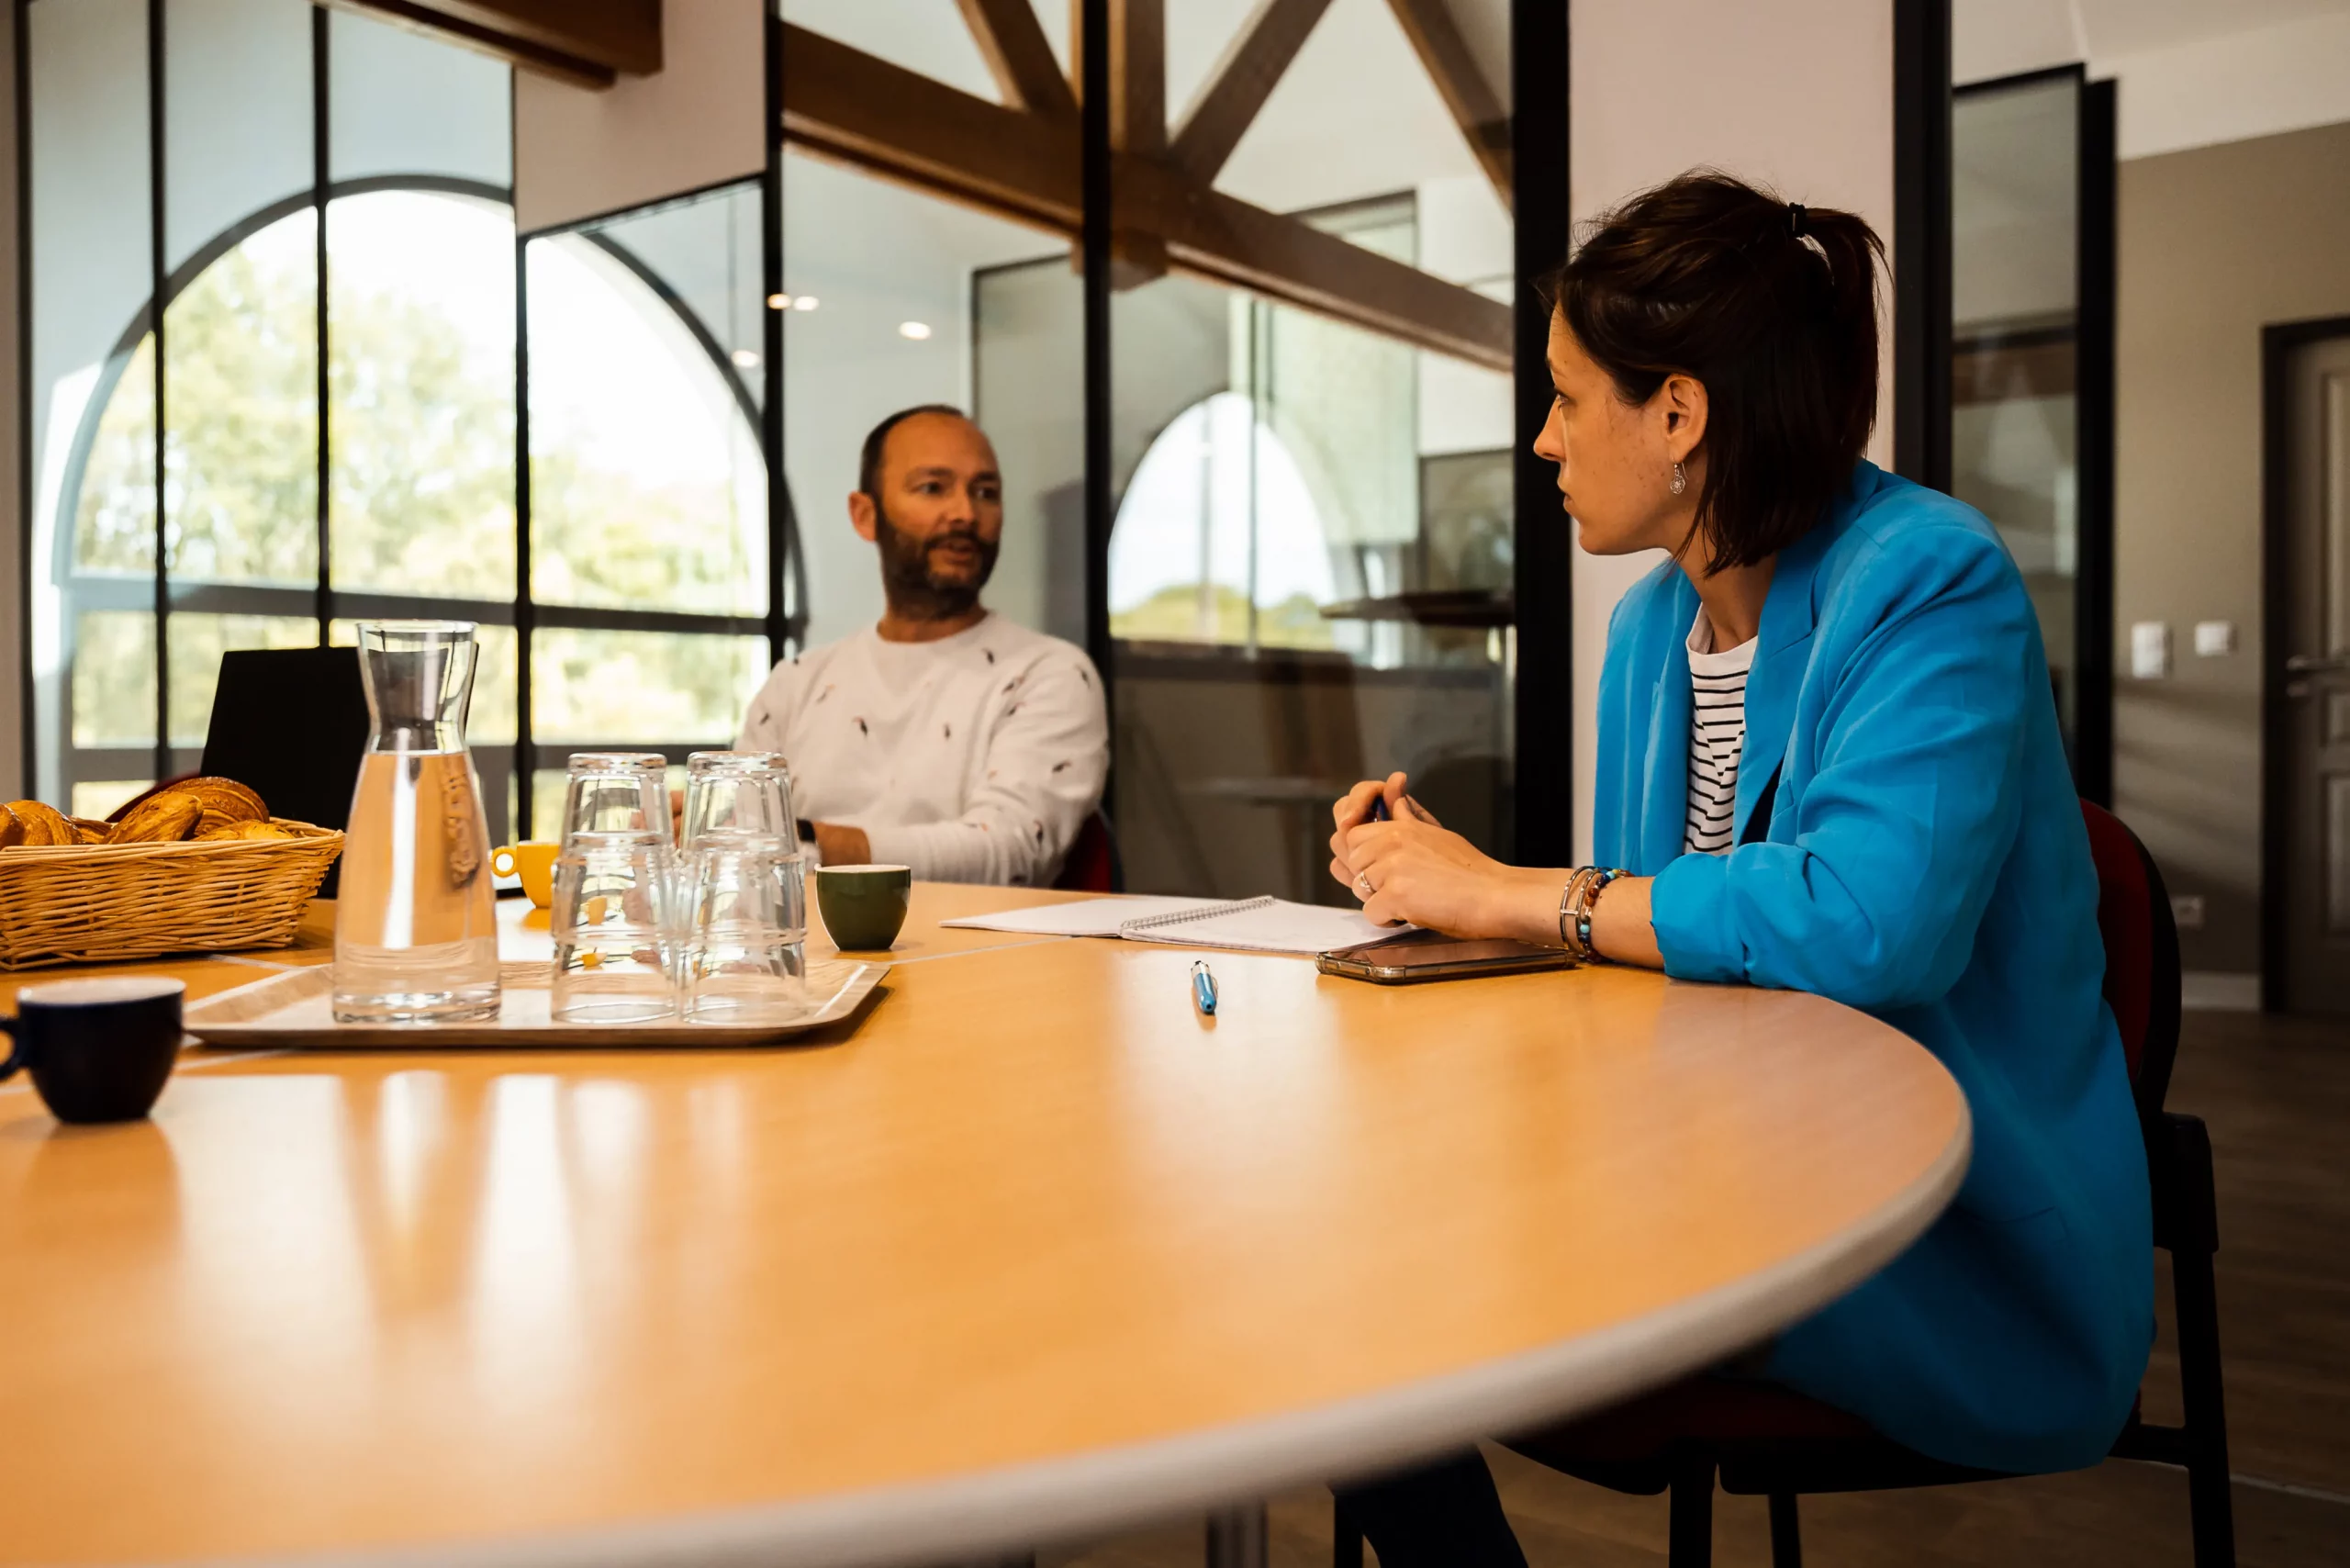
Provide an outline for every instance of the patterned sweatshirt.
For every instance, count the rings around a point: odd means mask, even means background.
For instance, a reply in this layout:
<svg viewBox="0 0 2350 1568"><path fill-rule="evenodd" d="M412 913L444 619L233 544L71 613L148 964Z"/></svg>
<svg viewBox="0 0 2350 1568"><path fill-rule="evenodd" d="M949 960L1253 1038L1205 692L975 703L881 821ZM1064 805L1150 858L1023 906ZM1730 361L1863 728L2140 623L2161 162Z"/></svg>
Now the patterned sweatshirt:
<svg viewBox="0 0 2350 1568"><path fill-rule="evenodd" d="M1100 677L1084 653L1073 645L990 614L974 627L935 643L886 643L870 628L778 664L752 702L738 748L782 752L791 765L796 811L805 819L863 828L877 863L908 865L918 879L1009 885L1048 886L1103 789L1108 761L1106 714Z"/></svg>

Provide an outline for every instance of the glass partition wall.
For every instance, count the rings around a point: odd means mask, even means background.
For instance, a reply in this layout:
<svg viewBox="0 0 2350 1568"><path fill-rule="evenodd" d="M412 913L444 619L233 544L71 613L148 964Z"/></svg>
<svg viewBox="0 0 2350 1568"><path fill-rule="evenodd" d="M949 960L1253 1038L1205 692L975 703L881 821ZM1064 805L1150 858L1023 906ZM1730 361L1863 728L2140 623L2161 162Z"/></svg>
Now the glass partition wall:
<svg viewBox="0 0 2350 1568"><path fill-rule="evenodd" d="M890 411L928 401L968 407L991 435L1005 471L1006 535L987 602L1003 616L1087 645L1107 676L1115 731L1109 817L1132 889L1340 899L1321 870L1328 800L1353 778L1405 768L1420 801L1484 846L1507 854L1514 834L1516 647L1514 332L1522 300L1510 206L1510 0L1336 0L1322 8L1216 0L973 7L944 0L778 0L768 19L773 138L767 175L540 234L513 231L509 71L484 57L303 0L28 0L34 698L40 790L92 812L196 762L223 650L347 641L358 617L460 614L486 628L473 728L500 833L543 819L570 749L722 745L772 659L870 624L882 603L877 563L846 517L863 434ZM1089 15L1122 29L1107 186L1083 191L1082 34ZM1089 210L1110 216L1109 262L1089 279L1080 237Z"/></svg>
<svg viewBox="0 0 2350 1568"><path fill-rule="evenodd" d="M1113 526L1106 577L1116 719L1115 806L1134 886L1199 893L1351 902L1326 874L1329 801L1355 779L1406 770L1416 800L1483 847L1506 854L1511 838L1514 627L1509 340L1515 263L1507 191L1492 149L1507 135L1499 87L1483 86L1484 123L1464 129L1393 7L1368 0L1330 6L1229 147L1211 140L1230 73L1252 68L1254 11L1237 6L1169 8L1166 66L1174 159L1193 151L1211 195L1277 217L1292 271L1264 292L1233 286L1232 274L1260 261L1237 243L1197 270L1134 267L1112 302ZM1472 77L1506 85L1509 17L1499 6L1451 7Z"/></svg>
<svg viewBox="0 0 2350 1568"><path fill-rule="evenodd" d="M947 0L786 0L784 126L784 193L787 466L803 503L812 642L868 625L880 603L871 551L849 532L845 507L861 433L891 409L934 399L968 408L990 435L1004 466L1007 532L988 603L1023 624L1087 644L1090 594L1106 596L1108 641L1091 639L1109 683L1115 731L1110 817L1130 889L1341 899L1323 871L1328 801L1358 777L1405 767L1428 807L1489 847L1507 846L1513 788L1512 231L1506 189L1508 6L1497 0L1430 7L1340 0L1297 29L1304 8L1224 2L1102 7L1120 44L1108 319L1109 527L1090 538L1086 476L1086 291L1071 189L1010 189L1019 172L975 156L968 174L871 150L896 132L866 101L901 106L910 138L929 119L1076 155L1074 8L1042 5L984 48ZM1448 60L1457 111L1425 59ZM1414 39L1399 10L1445 34ZM1022 50L1053 83L1019 77Z"/></svg>
<svg viewBox="0 0 2350 1568"><path fill-rule="evenodd" d="M2018 563L2038 612L2061 722L2081 793L2102 799L2110 769L2111 84L2088 84L2077 67L1962 88L1954 96L1953 121L1953 492L1991 518Z"/></svg>

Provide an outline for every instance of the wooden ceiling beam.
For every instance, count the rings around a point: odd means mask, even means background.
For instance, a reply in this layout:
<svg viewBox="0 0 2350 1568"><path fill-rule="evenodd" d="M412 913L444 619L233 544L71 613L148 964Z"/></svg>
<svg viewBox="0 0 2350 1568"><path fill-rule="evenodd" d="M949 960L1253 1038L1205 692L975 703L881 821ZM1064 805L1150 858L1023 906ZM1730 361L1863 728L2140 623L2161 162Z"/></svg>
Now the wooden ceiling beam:
<svg viewBox="0 0 2350 1568"><path fill-rule="evenodd" d="M1120 151L1154 158L1165 153L1168 133L1163 0L1108 0L1111 23L1110 58L1113 95L1111 121L1113 147ZM1072 0L1079 10L1083 0Z"/></svg>
<svg viewBox="0 0 2350 1568"><path fill-rule="evenodd" d="M996 105L792 24L786 24L783 93L785 138L808 151L1074 241L1082 226L1080 139L1076 128ZM1169 162L1114 151L1113 229L1158 240L1178 270L1288 303L1425 348L1506 373L1511 364L1512 319L1510 307L1309 226L1211 190Z"/></svg>
<svg viewBox="0 0 2350 1568"><path fill-rule="evenodd" d="M848 165L1062 235L1075 234L1081 220L1080 137L1069 123L1050 121L981 99L792 23L784 23L782 119L787 142Z"/></svg>
<svg viewBox="0 0 2350 1568"><path fill-rule="evenodd" d="M649 75L662 66L662 0L327 0L339 8L388 21L485 52L536 73L594 88L610 87L621 75Z"/></svg>
<svg viewBox="0 0 2350 1568"><path fill-rule="evenodd" d="M1390 0L1391 7L1476 159L1506 209L1513 205L1510 117L1471 52L1445 0Z"/></svg>
<svg viewBox="0 0 2350 1568"><path fill-rule="evenodd" d="M1177 164L1203 185L1214 182L1329 5L1330 0L1260 0L1254 14L1234 38L1175 134L1171 157Z"/></svg>
<svg viewBox="0 0 2350 1568"><path fill-rule="evenodd" d="M1006 102L1048 118L1074 118L1078 102L1040 25L1031 0L957 0L958 6Z"/></svg>

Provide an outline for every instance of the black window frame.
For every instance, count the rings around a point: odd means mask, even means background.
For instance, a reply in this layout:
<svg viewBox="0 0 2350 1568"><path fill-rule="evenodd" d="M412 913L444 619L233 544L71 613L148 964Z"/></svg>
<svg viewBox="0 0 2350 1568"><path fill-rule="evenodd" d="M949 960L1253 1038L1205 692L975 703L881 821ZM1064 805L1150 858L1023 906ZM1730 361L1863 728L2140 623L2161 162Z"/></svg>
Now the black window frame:
<svg viewBox="0 0 2350 1568"><path fill-rule="evenodd" d="M334 201L385 191L423 192L483 202L513 216L512 186L423 173L330 180L331 31L327 6L311 7L311 187L267 204L215 234L176 268L167 268L163 218L168 175L164 115L166 0L147 0L145 19L149 161L150 292L109 351L73 436L59 489L62 512L79 497L97 430L133 354L151 334L154 341L154 559L151 577L82 574L73 569L73 530L55 530L52 561L33 559L33 313L32 171L28 17L37 0L15 0L18 230L19 393L20 637L27 640L21 698L25 769L34 774L43 737L28 638L36 581L53 582L71 609L151 611L154 619L155 736L151 745L80 746L73 743L71 670L62 672L55 720L58 772L66 784L91 778L181 775L198 766L200 749L173 746L170 721L170 618L176 612L313 619L322 646L335 620L440 617L516 629L516 734L511 747L518 839L532 832L532 779L542 758L531 705L532 635L538 628L765 636L771 662L784 657L806 629L807 585L780 455L780 322L767 309L766 405L753 398L710 326L637 255L595 226L703 198L730 188L756 188L766 252L761 300L778 290L780 113L773 115L768 171L591 218L514 236L516 585L511 601L338 589L332 584L330 521L331 458L330 305L326 218ZM673 311L724 383L756 437L768 476L767 611L750 616L539 603L531 583L528 247L538 241L575 235L617 261ZM191 582L170 576L163 487L165 323L170 305L211 265L252 235L308 207L316 214L318 575L312 587ZM563 752L619 749L661 754L676 764L713 741L565 741Z"/></svg>

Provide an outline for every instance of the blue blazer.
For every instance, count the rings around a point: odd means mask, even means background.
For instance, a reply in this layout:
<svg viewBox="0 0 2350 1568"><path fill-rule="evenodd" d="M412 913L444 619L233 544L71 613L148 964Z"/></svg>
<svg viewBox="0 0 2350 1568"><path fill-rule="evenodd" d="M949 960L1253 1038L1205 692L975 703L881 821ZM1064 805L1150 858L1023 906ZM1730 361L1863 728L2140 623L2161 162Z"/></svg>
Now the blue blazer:
<svg viewBox="0 0 2350 1568"><path fill-rule="evenodd" d="M1653 926L1670 976L1812 991L1873 1014L1932 1050L1964 1091L1973 1119L1974 1159L1953 1206L1895 1263L1776 1341L1764 1374L1866 1418L1887 1436L1931 1456L1983 1468L2045 1473L2099 1461L2130 1412L2153 1340L2152 1240L2146 1162L2115 1023L2104 1001L2095 873L2062 744L2034 609L1993 527L1975 510L1863 464L1821 525L1778 555L1746 693L1747 734L1735 800L1740 835L1775 768L1781 772L1764 838L1718 857L1683 854L1691 690L1685 647L1698 599L1670 562L1635 586L1613 614L1601 686L1595 819L1599 860L1652 877Z"/></svg>

